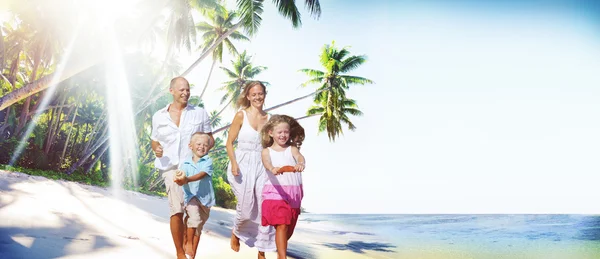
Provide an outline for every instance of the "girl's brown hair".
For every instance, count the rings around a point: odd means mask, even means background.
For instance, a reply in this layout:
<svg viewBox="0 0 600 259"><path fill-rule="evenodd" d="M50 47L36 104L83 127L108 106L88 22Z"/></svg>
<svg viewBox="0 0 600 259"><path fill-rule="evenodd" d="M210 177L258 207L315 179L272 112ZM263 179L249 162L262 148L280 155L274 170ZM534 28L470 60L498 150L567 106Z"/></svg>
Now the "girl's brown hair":
<svg viewBox="0 0 600 259"><path fill-rule="evenodd" d="M240 109L238 108L244 109L249 107L250 106L250 102L247 98L250 89L251 89L255 86L261 86L266 97L266 88L264 84L262 82L258 81L251 81L246 83L243 87L242 92L239 97L236 103L236 109Z"/></svg>
<svg viewBox="0 0 600 259"><path fill-rule="evenodd" d="M290 127L290 138L286 144L295 146L298 148L300 148L305 137L305 133L303 127L293 118L289 116L285 115L273 115L261 130L261 143L264 148L270 147L274 142L273 137L269 136L269 132L272 131L275 126L281 123L287 123Z"/></svg>

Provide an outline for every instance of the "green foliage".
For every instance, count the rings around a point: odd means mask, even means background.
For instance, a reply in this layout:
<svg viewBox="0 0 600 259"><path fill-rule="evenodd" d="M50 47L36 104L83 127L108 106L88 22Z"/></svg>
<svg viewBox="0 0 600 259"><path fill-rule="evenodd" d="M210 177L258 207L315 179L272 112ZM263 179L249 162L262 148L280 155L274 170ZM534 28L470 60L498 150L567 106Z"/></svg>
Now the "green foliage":
<svg viewBox="0 0 600 259"><path fill-rule="evenodd" d="M222 177L213 177L213 185L215 193L217 206L230 209L234 209L237 201L233 192L230 185L225 182Z"/></svg>
<svg viewBox="0 0 600 259"><path fill-rule="evenodd" d="M356 101L347 97L346 92L351 85L362 85L374 83L369 79L345 74L351 72L366 62L367 57L363 55L355 56L350 56L349 50L345 47L340 49L335 46L335 41L331 45L325 44L322 49L320 56L320 63L326 69L323 71L312 69L301 69L301 71L311 78L301 86L306 86L310 84L319 84L314 99L315 105L309 108L306 115L321 115L319 120L318 129L319 132L326 131L330 140L334 142L336 138L343 133L343 124L346 124L349 130L353 131L357 128L350 120L348 115L361 116L362 112L358 108Z"/></svg>
<svg viewBox="0 0 600 259"><path fill-rule="evenodd" d="M0 169L8 171L12 171L19 172L34 176L41 176L45 177L49 179L58 180L63 180L76 182L85 184L98 186L103 187L107 187L108 183L102 177L101 173L98 171L94 173L90 174L86 174L81 170L76 170L73 174L69 175L64 173L46 170L24 168L24 167L4 165L0 165Z"/></svg>

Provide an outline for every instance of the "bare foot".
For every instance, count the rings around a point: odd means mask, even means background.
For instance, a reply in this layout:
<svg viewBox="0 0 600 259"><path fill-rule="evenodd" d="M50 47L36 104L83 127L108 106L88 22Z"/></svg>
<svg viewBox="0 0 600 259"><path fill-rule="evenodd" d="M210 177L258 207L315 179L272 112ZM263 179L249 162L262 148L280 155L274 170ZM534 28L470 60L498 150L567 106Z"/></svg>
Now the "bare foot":
<svg viewBox="0 0 600 259"><path fill-rule="evenodd" d="M258 251L258 259L266 259L265 254L264 252L260 251Z"/></svg>
<svg viewBox="0 0 600 259"><path fill-rule="evenodd" d="M230 242L231 249L236 252L239 252L240 246L239 239L232 231Z"/></svg>
<svg viewBox="0 0 600 259"><path fill-rule="evenodd" d="M195 256L193 252L193 249L192 242L187 242L189 243L184 246L184 249L186 256L190 258L194 258Z"/></svg>

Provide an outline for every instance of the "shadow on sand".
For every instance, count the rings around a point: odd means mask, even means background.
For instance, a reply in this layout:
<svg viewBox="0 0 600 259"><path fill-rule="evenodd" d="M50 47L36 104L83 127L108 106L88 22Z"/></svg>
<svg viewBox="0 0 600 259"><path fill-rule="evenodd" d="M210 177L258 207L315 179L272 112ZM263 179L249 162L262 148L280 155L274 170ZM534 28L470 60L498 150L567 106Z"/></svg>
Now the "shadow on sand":
<svg viewBox="0 0 600 259"><path fill-rule="evenodd" d="M30 259L55 258L63 256L77 254L77 252L69 251L69 246L80 246L84 245L87 249L79 253L89 253L101 249L115 247L116 245L110 242L106 237L97 235L79 236L83 232L93 231L93 229L83 223L77 218L71 218L57 215L60 219L60 225L64 227L52 228L36 227L32 228L24 227L0 227L0 258L22 258Z"/></svg>
<svg viewBox="0 0 600 259"><path fill-rule="evenodd" d="M331 243L327 243L323 244L324 246L338 250L348 250L353 252L362 254L367 251L390 252L395 252L389 249L397 247L390 244L375 242L351 241L346 244Z"/></svg>

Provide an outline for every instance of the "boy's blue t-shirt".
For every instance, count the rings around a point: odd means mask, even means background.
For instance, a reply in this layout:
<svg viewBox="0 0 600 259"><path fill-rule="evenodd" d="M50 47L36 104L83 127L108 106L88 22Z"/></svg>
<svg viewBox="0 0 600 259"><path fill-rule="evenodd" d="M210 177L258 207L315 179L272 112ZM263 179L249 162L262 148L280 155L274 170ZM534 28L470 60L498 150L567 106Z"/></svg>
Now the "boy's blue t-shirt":
<svg viewBox="0 0 600 259"><path fill-rule="evenodd" d="M193 197L197 197L202 204L207 207L211 207L215 205L215 196L212 183L213 164L211 159L208 155L204 155L197 163L194 163L191 157L185 160L180 169L184 171L187 177L195 175L201 172L206 172L207 175L198 181L194 181L183 185L184 198L186 205Z"/></svg>

